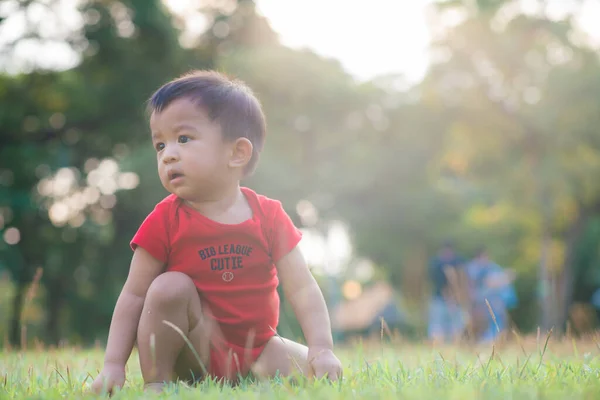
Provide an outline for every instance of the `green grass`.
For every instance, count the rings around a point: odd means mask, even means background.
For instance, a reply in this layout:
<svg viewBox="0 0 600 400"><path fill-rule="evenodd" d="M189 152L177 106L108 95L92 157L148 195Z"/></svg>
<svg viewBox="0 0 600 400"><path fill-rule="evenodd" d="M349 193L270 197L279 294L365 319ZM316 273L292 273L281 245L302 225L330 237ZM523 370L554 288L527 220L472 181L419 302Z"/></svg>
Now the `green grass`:
<svg viewBox="0 0 600 400"><path fill-rule="evenodd" d="M593 340L576 342L569 340L545 343L545 339L533 338L525 343L509 343L496 346L470 346L466 345L437 347L407 342L361 345L339 349L338 353L344 364L344 380L334 384L321 381L307 381L291 384L287 380L277 379L265 382L242 381L238 387L223 386L207 380L192 388L182 384L170 386L161 396L142 392L141 376L135 354L129 361L126 387L112 398L119 399L160 398L195 399L290 399L294 398L309 399L391 398L418 399L600 399L600 353L598 345ZM101 350L68 349L0 353L0 399L54 399L94 397L87 392L92 380L101 368L103 355Z"/></svg>

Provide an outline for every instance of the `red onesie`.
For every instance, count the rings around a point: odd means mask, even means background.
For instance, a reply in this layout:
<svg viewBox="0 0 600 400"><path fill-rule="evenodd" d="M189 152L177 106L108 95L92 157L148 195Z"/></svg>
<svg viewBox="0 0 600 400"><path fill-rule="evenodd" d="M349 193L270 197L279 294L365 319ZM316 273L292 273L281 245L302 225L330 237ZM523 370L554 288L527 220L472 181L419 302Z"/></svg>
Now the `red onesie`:
<svg viewBox="0 0 600 400"><path fill-rule="evenodd" d="M299 243L301 234L283 209L280 202L258 194L247 188L241 188L253 212L252 218L239 224L229 225L216 222L204 216L174 195L170 195L160 202L144 221L130 243L133 250L139 245L158 260L167 264L166 271L179 271L191 277L197 288L203 303L211 312L219 325L222 335L214 338L211 348L210 374L217 377L234 378L239 374L244 376L274 333L271 328L276 329L279 317L279 297L277 292L278 280L275 264Z"/></svg>

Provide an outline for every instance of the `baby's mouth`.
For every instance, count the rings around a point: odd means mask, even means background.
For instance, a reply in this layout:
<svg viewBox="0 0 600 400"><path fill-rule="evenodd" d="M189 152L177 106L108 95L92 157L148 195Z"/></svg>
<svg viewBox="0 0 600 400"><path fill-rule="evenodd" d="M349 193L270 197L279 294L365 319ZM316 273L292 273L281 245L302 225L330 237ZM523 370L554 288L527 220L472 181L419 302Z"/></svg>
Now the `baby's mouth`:
<svg viewBox="0 0 600 400"><path fill-rule="evenodd" d="M183 175L183 174L178 172L174 172L169 174L169 178L171 181L184 176Z"/></svg>

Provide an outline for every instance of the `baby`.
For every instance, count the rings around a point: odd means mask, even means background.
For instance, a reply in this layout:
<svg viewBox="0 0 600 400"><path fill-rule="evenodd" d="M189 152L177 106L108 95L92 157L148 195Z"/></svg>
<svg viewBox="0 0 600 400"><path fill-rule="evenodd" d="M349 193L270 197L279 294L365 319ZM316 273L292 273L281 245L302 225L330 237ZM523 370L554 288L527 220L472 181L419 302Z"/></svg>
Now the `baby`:
<svg viewBox="0 0 600 400"><path fill-rule="evenodd" d="M156 151L160 181L170 195L163 199L145 219L131 241L133 255L128 276L115 307L109 333L103 369L91 386L97 392L122 387L125 381L125 366L136 340L145 387L160 390L165 383L176 380L192 381L209 376L234 382L249 373L261 378L290 375L296 373L335 380L342 375L341 363L334 354L329 316L323 296L298 247L302 235L278 202L239 185L241 180L254 171L265 140L265 120L260 104L249 88L239 81L233 81L214 71L193 71L160 87L149 100L150 124L153 145ZM277 290L279 282L297 317L307 342L307 347L276 335L280 302Z"/></svg>

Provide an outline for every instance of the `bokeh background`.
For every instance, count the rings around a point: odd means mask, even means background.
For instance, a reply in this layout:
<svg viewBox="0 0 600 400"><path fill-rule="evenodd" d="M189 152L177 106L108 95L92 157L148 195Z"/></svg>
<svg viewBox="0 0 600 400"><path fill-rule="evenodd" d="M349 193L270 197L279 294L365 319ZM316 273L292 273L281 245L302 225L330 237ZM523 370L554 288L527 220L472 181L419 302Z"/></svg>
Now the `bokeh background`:
<svg viewBox="0 0 600 400"><path fill-rule="evenodd" d="M191 69L213 68L248 82L263 103L268 122L268 141L256 174L243 184L281 201L305 235L301 245L330 306L336 339L381 332L380 316L390 328L415 341L426 337L428 304L431 294L428 264L442 244L450 240L465 258L484 245L495 262L514 272L519 304L510 311L511 327L526 334L539 328L581 334L597 328L595 293L600 284L600 0L325 0L187 0L4 0L0 2L0 337L3 346L65 343L87 345L105 341L115 301L126 277L131 256L129 241L145 216L167 194L159 183L144 108L146 99L160 84ZM280 334L297 338L302 334L288 304L283 301Z"/></svg>

